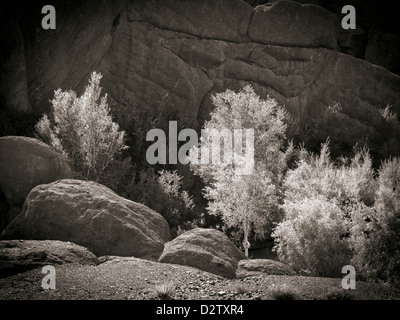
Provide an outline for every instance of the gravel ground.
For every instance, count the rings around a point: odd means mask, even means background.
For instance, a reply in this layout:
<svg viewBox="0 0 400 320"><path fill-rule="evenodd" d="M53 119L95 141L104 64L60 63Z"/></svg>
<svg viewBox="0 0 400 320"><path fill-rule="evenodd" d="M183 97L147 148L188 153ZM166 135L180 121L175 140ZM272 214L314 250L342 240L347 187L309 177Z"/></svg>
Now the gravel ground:
<svg viewBox="0 0 400 320"><path fill-rule="evenodd" d="M45 290L40 286L44 275L41 268L33 269L25 272L0 279L0 299L5 300L146 300L154 299L199 300L244 300L277 299L277 293L282 290L290 293L290 297L301 300L326 300L329 293L338 292L342 298L344 291L341 287L341 278L325 278L294 276L260 275L237 279L227 279L190 267L161 263L134 258L118 257L112 257L97 266L71 264L55 265L56 273L56 290ZM384 284L370 283L357 281L355 290L346 291L345 297L363 300L382 300L393 299L400 300L400 291Z"/></svg>

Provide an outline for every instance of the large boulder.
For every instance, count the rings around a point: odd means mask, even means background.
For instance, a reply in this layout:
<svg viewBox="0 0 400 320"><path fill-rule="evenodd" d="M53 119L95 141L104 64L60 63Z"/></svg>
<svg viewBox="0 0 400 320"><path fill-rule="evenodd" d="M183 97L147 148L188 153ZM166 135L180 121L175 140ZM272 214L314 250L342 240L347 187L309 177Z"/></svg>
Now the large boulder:
<svg viewBox="0 0 400 320"><path fill-rule="evenodd" d="M242 278L240 277L254 276L262 274L271 275L296 275L295 271L290 267L278 261L273 260L269 259L247 259L245 260L241 260L238 264L237 277Z"/></svg>
<svg viewBox="0 0 400 320"><path fill-rule="evenodd" d="M7 218L3 215L7 215L6 210L1 210L3 217L0 221L4 221L3 226L0 230L13 218L15 214L10 214L13 212L18 213L23 204L26 197L33 188L38 185L52 182L60 179L69 178L73 178L75 174L66 161L61 155L53 150L46 144L36 139L27 137L17 136L0 137L0 189L2 194L9 209Z"/></svg>
<svg viewBox="0 0 400 320"><path fill-rule="evenodd" d="M55 181L61 179L73 178L74 174L67 162L61 155L53 150L46 144L36 139L22 136L6 136L0 138L0 186L10 206L21 206L29 193L35 186Z"/></svg>
<svg viewBox="0 0 400 320"><path fill-rule="evenodd" d="M7 227L3 233L3 239L31 239L40 240L44 239L70 241L87 248L98 256L105 255L132 256L152 259L158 259L164 247L164 242L169 241L169 228L167 223L161 215L144 205L122 198L108 188L95 182L66 179L35 187L27 197L21 212Z"/></svg>
<svg viewBox="0 0 400 320"><path fill-rule="evenodd" d="M214 229L208 229L196 228L186 232L166 244L163 252L159 259L159 262L177 264L190 266L205 271L228 278L234 278L236 275L236 271L239 260L245 259L244 255L229 239L224 233Z"/></svg>
<svg viewBox="0 0 400 320"><path fill-rule="evenodd" d="M87 265L97 265L99 262L96 256L87 249L83 247L70 242L65 242L54 240L45 240L41 241L35 240L2 240L0 243L0 277L5 277L9 275L22 272L40 266L57 264L72 263Z"/></svg>

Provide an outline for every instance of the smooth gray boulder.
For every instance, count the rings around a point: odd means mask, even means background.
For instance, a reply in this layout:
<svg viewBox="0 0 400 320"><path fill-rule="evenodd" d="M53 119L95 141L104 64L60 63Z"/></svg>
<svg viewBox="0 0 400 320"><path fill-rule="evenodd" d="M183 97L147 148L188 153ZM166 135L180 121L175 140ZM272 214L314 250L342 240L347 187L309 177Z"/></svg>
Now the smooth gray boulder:
<svg viewBox="0 0 400 320"><path fill-rule="evenodd" d="M182 234L170 242L166 244L163 252L159 259L159 262L191 266L199 269L205 271L228 278L235 278L238 261L245 258L244 254L236 247L225 234L220 231L213 229L207 229L197 228L188 231Z"/></svg>
<svg viewBox="0 0 400 320"><path fill-rule="evenodd" d="M157 260L164 248L164 242L168 241L170 236L168 224L164 218L158 213L144 205L122 198L110 189L92 181L86 181L67 179L47 184L38 186L31 191L26 200L21 212L8 226L3 232L2 239L33 239L40 240L44 239L70 241L85 247L98 256L105 255L133 256Z"/></svg>

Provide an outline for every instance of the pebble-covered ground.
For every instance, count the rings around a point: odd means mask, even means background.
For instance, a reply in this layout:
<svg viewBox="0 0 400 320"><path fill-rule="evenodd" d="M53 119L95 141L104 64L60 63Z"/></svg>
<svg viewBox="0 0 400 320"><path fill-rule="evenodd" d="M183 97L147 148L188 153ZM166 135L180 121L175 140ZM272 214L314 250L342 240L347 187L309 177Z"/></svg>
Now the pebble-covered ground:
<svg viewBox="0 0 400 320"><path fill-rule="evenodd" d="M42 288L42 281L44 275L41 267L0 279L0 299L11 300L24 299L43 300L76 300L147 300L151 299L202 300L227 300L292 299L309 300L344 299L400 299L400 291L384 284L370 283L357 281L355 290L343 290L341 286L342 278L323 278L295 276L260 275L237 279L227 279L189 267L184 266L160 263L134 258L115 257L96 266L72 264L55 265L56 275L56 290Z"/></svg>

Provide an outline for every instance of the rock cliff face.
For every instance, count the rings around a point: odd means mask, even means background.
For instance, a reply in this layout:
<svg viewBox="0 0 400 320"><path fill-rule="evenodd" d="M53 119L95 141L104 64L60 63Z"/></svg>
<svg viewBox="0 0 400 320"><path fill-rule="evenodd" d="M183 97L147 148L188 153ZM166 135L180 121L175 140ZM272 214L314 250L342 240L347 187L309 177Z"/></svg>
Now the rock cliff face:
<svg viewBox="0 0 400 320"><path fill-rule="evenodd" d="M144 133L152 127L161 127L169 120L180 120L182 125L189 123L195 127L206 119L212 107L209 96L228 88L236 90L248 84L252 85L257 93L263 97L269 95L285 105L297 122L297 128L309 136L324 140L329 136L340 145L353 146L356 142L374 144L384 123L378 109L390 104L393 112L400 114L400 77L374 64L338 52L338 41L357 41L357 34L347 35L337 31L339 22L336 16L320 6L289 1L282 1L253 8L249 3L239 0L216 0L193 1L179 0L125 1L99 2L86 1L73 6L63 1L55 4L57 11L57 30L43 30L40 26L42 15L34 15L21 22L21 18L12 20L15 34L11 41L15 49L13 55L5 59L0 90L6 108L25 110L44 111L50 106L48 102L56 88L71 89L81 92L92 70L103 72L102 85L109 98L109 102L116 119L127 132L131 143L137 145L144 139ZM367 49L367 56L380 56L374 49ZM30 10L40 10L41 3L35 2ZM374 38L379 39L379 34L371 34ZM144 157L144 151L135 149Z"/></svg>
<svg viewBox="0 0 400 320"><path fill-rule="evenodd" d="M374 0L295 0L300 3L317 5L326 9L333 13L338 19L338 49L339 51L365 60L383 67L396 74L400 74L400 52L396 49L399 47L400 35L400 22L397 16L396 2L387 0L381 1L379 3ZM356 30L343 30L341 27L341 21L345 15L342 12L342 8L346 5L353 5L356 11ZM271 5L278 0L244 0L248 3L255 7L259 5Z"/></svg>

